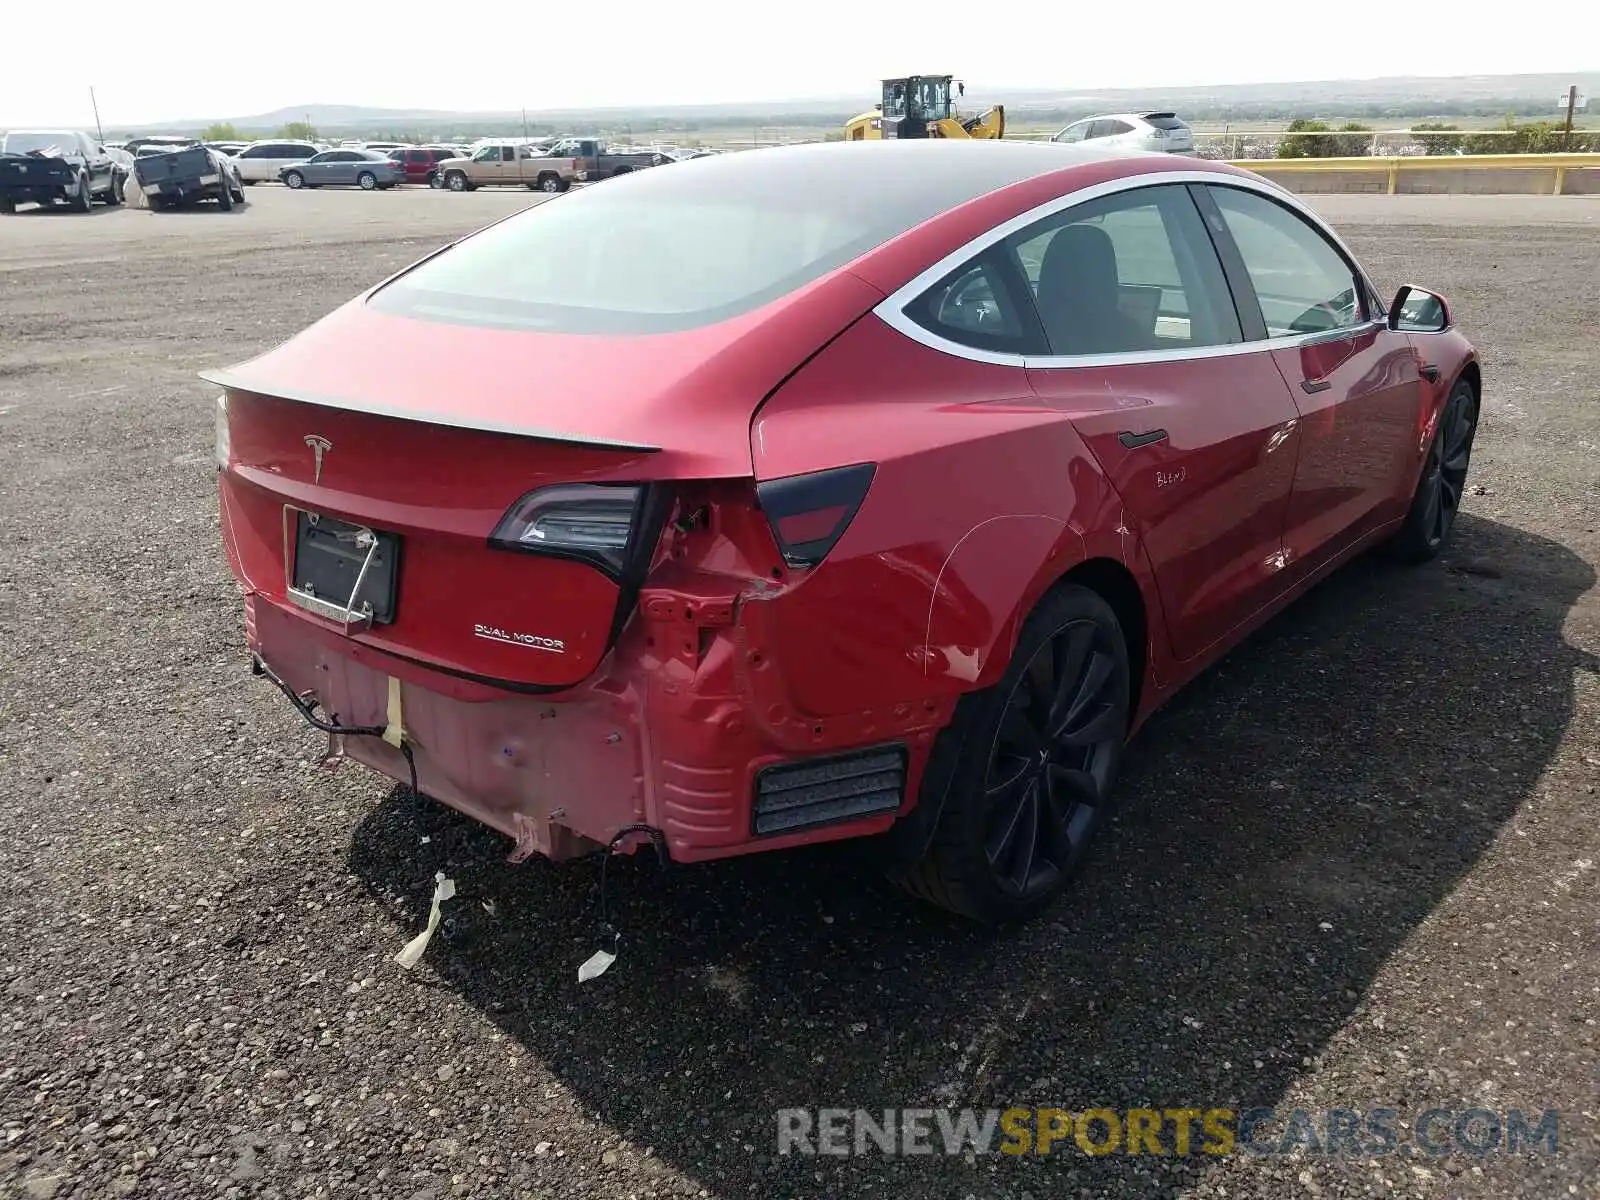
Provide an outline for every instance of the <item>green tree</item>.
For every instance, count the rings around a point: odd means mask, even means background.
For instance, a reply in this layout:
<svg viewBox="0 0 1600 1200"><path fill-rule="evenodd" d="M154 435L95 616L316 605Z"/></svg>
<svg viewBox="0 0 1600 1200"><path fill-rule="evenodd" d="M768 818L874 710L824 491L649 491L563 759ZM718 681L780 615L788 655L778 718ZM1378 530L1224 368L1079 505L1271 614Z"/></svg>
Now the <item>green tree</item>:
<svg viewBox="0 0 1600 1200"><path fill-rule="evenodd" d="M203 129L200 135L201 140L209 142L216 141L228 142L242 140L237 130L231 123L223 122L209 125Z"/></svg>
<svg viewBox="0 0 1600 1200"><path fill-rule="evenodd" d="M1370 148L1370 127L1356 122L1345 122L1336 134L1326 121L1298 118L1288 124L1287 132L1300 135L1281 139L1276 152L1278 158L1317 158L1366 156Z"/></svg>
<svg viewBox="0 0 1600 1200"><path fill-rule="evenodd" d="M1427 156L1454 155L1465 145L1465 137L1458 133L1459 125L1437 122L1420 122L1411 125L1412 131L1431 132L1440 136L1429 136L1420 140Z"/></svg>
<svg viewBox="0 0 1600 1200"><path fill-rule="evenodd" d="M308 141L314 141L317 137L317 132L314 126L307 122L289 122L279 132L278 136L289 140Z"/></svg>
<svg viewBox="0 0 1600 1200"><path fill-rule="evenodd" d="M1286 132L1300 136L1284 137L1279 141L1276 153L1277 158L1331 157L1329 146L1333 139L1321 135L1329 131L1327 122L1297 117L1288 124Z"/></svg>
<svg viewBox="0 0 1600 1200"><path fill-rule="evenodd" d="M1359 157L1368 155L1372 145L1371 127L1357 122L1347 122L1340 126L1341 133L1349 135L1333 138L1333 157Z"/></svg>

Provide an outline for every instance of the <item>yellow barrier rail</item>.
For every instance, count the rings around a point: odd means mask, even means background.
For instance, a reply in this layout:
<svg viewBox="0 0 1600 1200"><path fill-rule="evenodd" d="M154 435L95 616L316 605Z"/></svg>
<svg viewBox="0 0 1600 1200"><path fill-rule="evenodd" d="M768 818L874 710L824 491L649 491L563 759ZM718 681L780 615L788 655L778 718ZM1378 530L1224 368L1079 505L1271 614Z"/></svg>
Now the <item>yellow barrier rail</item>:
<svg viewBox="0 0 1600 1200"><path fill-rule="evenodd" d="M1388 194L1396 194L1399 176L1403 172L1503 169L1552 171L1555 177L1551 195L1562 195L1567 171L1575 169L1600 169L1600 153L1585 153L1371 156L1340 158L1284 158L1233 160L1232 164L1263 175L1338 172L1386 172Z"/></svg>

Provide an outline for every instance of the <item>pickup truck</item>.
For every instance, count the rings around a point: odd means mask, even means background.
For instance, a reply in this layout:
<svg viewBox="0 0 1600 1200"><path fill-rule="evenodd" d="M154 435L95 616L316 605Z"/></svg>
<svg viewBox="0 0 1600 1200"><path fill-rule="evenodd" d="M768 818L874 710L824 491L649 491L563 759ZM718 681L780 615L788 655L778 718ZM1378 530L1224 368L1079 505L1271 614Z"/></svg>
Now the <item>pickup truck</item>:
<svg viewBox="0 0 1600 1200"><path fill-rule="evenodd" d="M13 130L0 141L0 213L13 214L18 204L30 202L46 207L63 200L81 212L88 212L97 198L108 205L120 204L122 175L117 163L100 144L82 132L59 130Z"/></svg>
<svg viewBox="0 0 1600 1200"><path fill-rule="evenodd" d="M522 186L547 193L564 192L574 183L586 179L581 166L572 159L547 154L541 146L517 139L481 142L468 157L448 158L437 163L435 171L440 186L459 192L473 190L481 186Z"/></svg>
<svg viewBox="0 0 1600 1200"><path fill-rule="evenodd" d="M573 137L560 140L550 147L548 152L551 157L566 157L574 159L587 180L592 181L609 178L671 161L665 154L655 151L624 150L611 147L604 138Z"/></svg>
<svg viewBox="0 0 1600 1200"><path fill-rule="evenodd" d="M149 208L157 210L206 198L215 199L222 211L230 211L236 203L244 203L243 186L236 165L225 155L199 144L182 149L164 150L149 146L135 158L134 176Z"/></svg>

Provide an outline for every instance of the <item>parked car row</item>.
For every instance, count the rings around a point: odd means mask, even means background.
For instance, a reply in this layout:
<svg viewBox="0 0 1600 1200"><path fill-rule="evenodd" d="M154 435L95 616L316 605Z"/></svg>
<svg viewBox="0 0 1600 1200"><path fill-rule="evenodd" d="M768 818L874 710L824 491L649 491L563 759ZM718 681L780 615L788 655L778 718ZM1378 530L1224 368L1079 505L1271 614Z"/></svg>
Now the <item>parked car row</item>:
<svg viewBox="0 0 1600 1200"><path fill-rule="evenodd" d="M200 200L213 200L226 211L244 200L243 185L236 163L227 155L199 142L168 138L139 139L128 147L103 144L80 130L10 130L0 142L0 213L13 214L21 204L32 203L44 208L63 203L81 212L91 211L96 202L115 207L128 201L149 209L181 206Z"/></svg>
<svg viewBox="0 0 1600 1200"><path fill-rule="evenodd" d="M82 212L89 212L97 201L111 206L120 203L127 171L105 146L78 130L13 130L0 141L0 213L13 214L19 204L32 203L48 207L62 202Z"/></svg>

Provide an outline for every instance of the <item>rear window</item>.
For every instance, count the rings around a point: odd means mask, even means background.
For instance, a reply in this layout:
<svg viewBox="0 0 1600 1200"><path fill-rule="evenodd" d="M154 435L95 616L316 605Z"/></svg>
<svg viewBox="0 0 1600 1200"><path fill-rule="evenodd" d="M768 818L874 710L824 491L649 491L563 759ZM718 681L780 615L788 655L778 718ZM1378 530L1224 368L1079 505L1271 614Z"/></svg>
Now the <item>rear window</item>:
<svg viewBox="0 0 1600 1200"><path fill-rule="evenodd" d="M1150 114L1143 119L1154 128L1165 130L1179 130L1187 127L1185 123L1171 114Z"/></svg>
<svg viewBox="0 0 1600 1200"><path fill-rule="evenodd" d="M19 155L37 153L50 156L77 152L79 148L74 134L60 131L40 132L14 132L7 134L0 145L4 153Z"/></svg>
<svg viewBox="0 0 1600 1200"><path fill-rule="evenodd" d="M470 237L378 290L367 302L376 310L428 320L564 333L651 333L694 328L737 316L799 288L943 210L988 190L954 157L930 159L924 171L900 170L866 181L856 160L827 160L839 180L812 177L813 156L776 151L752 151L773 158L742 164L738 155L715 156L674 171L642 172L557 197ZM1019 158L1015 175L991 186L1033 173Z"/></svg>

